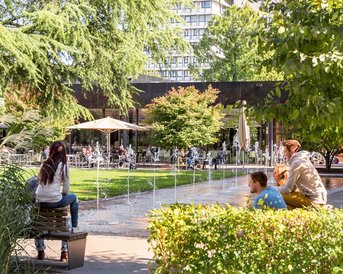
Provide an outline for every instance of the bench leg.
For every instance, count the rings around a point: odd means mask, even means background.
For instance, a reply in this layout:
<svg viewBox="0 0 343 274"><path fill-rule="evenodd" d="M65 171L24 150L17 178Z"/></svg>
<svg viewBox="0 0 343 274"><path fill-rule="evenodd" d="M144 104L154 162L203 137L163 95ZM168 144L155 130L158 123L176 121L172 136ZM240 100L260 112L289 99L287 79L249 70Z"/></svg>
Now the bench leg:
<svg viewBox="0 0 343 274"><path fill-rule="evenodd" d="M84 239L80 239L69 241L68 242L68 269L71 269L83 266L84 265L84 261L86 242L86 238L82 238Z"/></svg>

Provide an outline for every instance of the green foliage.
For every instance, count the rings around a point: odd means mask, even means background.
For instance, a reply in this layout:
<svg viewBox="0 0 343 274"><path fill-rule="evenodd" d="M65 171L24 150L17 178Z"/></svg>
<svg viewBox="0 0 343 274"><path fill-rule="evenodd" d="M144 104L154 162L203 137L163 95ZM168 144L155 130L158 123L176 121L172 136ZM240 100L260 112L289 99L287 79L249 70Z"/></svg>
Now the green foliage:
<svg viewBox="0 0 343 274"><path fill-rule="evenodd" d="M74 119L80 116L90 117L88 110L80 106L74 97L70 85L76 81L81 82L84 90L90 90L96 84L104 94L108 97L110 106L114 106L123 111L132 106L132 93L137 92L129 83L129 78L134 78L144 71L144 67L147 60L146 52L150 52L153 60L160 60L172 50L184 50L188 47L181 34L181 29L171 28L170 23L171 19L182 20L171 8L180 0L134 0L130 1L92 0L49 1L37 0L26 1L1 1L0 6L0 91L4 93L16 93L25 91L28 97L33 100L39 105L43 115L47 113L58 118Z"/></svg>
<svg viewBox="0 0 343 274"><path fill-rule="evenodd" d="M23 176L23 170L13 166L9 166L0 172L0 197L1 201L0 206L0 247L0 274L11 273L15 273L17 268L19 267L16 261L14 256L18 255L20 251L22 251L20 235L24 235L25 230L29 228L30 214L32 206L32 197L29 192Z"/></svg>
<svg viewBox="0 0 343 274"><path fill-rule="evenodd" d="M148 228L150 235L148 240L154 253L154 263L155 273L339 273L343 268L343 236L342 232L343 220L343 209L330 210L322 209L285 211L239 209L228 206L224 207L217 205L204 206L184 205L177 204L152 211L149 221Z"/></svg>
<svg viewBox="0 0 343 274"><path fill-rule="evenodd" d="M292 1L283 0L279 1L264 1L263 11L265 15L260 22L260 29L258 33L259 45L259 54L266 56L267 51L273 53L265 60L264 65L270 69L276 69L284 74L286 82L284 88L288 95L288 101L284 104L273 104L272 100L267 101L267 105L262 108L255 109L257 116L266 120L275 119L282 122L287 133L302 140L308 140L313 146L330 153L343 144L343 134L336 134L343 131L343 114L341 110L343 103L343 35L342 31L343 17L343 0L331 1L320 1L308 0ZM277 88L271 99L280 96L280 90Z"/></svg>
<svg viewBox="0 0 343 274"><path fill-rule="evenodd" d="M220 120L223 116L218 107L212 106L217 97L218 91L210 86L205 91L200 92L192 86L184 88L185 87L174 88L165 95L161 97L153 99L151 104L147 106L147 122L152 125L155 143L163 148L169 149L176 146L182 148L194 146L202 146L216 142L215 134L219 131L223 124Z"/></svg>
<svg viewBox="0 0 343 274"><path fill-rule="evenodd" d="M38 114L38 111L30 110L32 111L26 111L17 116L10 114L2 116L2 120L5 125L8 126L7 133L0 146L9 146L18 149L26 150L34 149L40 151L44 147L54 141L64 139L67 124L62 120L57 120L50 116L44 117Z"/></svg>
<svg viewBox="0 0 343 274"><path fill-rule="evenodd" d="M232 5L225 10L222 16L215 16L209 23L199 44L194 48L196 57L198 57L199 65L192 68L194 73L200 73L203 80L210 81L228 81L251 80L279 80L283 78L275 72L268 72L263 68L259 71L259 65L261 58L257 53L257 39L252 36L257 26L258 14L248 4L240 8L235 5ZM202 64L208 64L209 68L202 69Z"/></svg>

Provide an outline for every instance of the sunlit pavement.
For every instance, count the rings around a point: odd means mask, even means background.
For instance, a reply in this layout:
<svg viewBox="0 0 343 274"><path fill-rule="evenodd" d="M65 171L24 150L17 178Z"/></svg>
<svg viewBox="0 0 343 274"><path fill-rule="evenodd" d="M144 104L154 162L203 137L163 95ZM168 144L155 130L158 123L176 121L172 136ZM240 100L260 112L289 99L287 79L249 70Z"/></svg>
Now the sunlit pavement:
<svg viewBox="0 0 343 274"><path fill-rule="evenodd" d="M98 210L96 201L81 203L81 207L79 220L81 229L90 233L87 239L86 255L84 267L71 270L64 270L65 264L56 261L59 257L60 241L46 241L50 248L46 250L49 260L45 261L46 265L53 265L53 272L84 273L148 273L148 262L153 256L146 239L149 233L145 230L147 223L147 216L152 209L160 207L164 204L177 203L218 203L222 204L227 203L239 207L246 206L247 200L253 198L249 192L247 175L236 178L214 181L210 180L206 182L148 192L132 194L114 198L100 200ZM334 181L328 192L328 202L336 207L343 207L343 183ZM271 168L250 166L247 171L248 173L259 170L266 171L271 180ZM31 256L37 256L32 241L27 250ZM233 167L230 171L235 171L235 167Z"/></svg>

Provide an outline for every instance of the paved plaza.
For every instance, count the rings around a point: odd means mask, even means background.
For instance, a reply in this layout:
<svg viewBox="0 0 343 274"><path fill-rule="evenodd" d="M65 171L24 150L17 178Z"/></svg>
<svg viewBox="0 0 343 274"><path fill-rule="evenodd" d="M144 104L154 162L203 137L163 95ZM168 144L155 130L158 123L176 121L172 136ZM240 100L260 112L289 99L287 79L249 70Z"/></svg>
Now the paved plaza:
<svg viewBox="0 0 343 274"><path fill-rule="evenodd" d="M207 182L148 192L132 194L128 197L124 196L99 201L99 209L96 201L85 202L81 203L80 218L80 226L82 230L89 232L87 240L85 263L84 267L68 270L64 269L67 264L58 262L60 241L47 241L48 247L46 251L49 260L44 261L44 265L53 265L52 272L57 273L61 272L74 273L149 273L148 264L153 255L147 242L148 231L146 231L147 217L151 209L158 208L162 205L176 202L183 203L213 203L217 202L221 204L228 203L234 206L243 207L247 205L247 201L253 198L249 191L247 175L236 178ZM329 204L343 209L343 180L332 177L327 183ZM36 253L32 240L27 249L28 255L35 257ZM272 174L270 168L259 168L267 172L270 179ZM248 172L256 171L257 168L251 168Z"/></svg>

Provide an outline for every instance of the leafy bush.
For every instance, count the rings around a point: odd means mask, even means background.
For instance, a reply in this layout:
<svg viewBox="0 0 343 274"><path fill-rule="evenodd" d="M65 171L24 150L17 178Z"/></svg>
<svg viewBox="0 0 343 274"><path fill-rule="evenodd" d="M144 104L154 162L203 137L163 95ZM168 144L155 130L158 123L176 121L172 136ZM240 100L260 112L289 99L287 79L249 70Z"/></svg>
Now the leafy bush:
<svg viewBox="0 0 343 274"><path fill-rule="evenodd" d="M227 205L223 207L219 205L199 206L177 204L152 211L149 221L148 230L150 231L149 242L154 253L154 262L152 266L157 273L340 273L343 269L343 209L331 210L319 209L284 211L245 209L238 209Z"/></svg>
<svg viewBox="0 0 343 274"><path fill-rule="evenodd" d="M33 205L32 201L32 197L25 182L23 175L24 171L17 167L11 166L5 168L0 174L0 213L0 273L14 273L18 267L17 261L15 259L18 252L22 250L21 245L21 235L24 235L25 230L29 228L31 209Z"/></svg>

